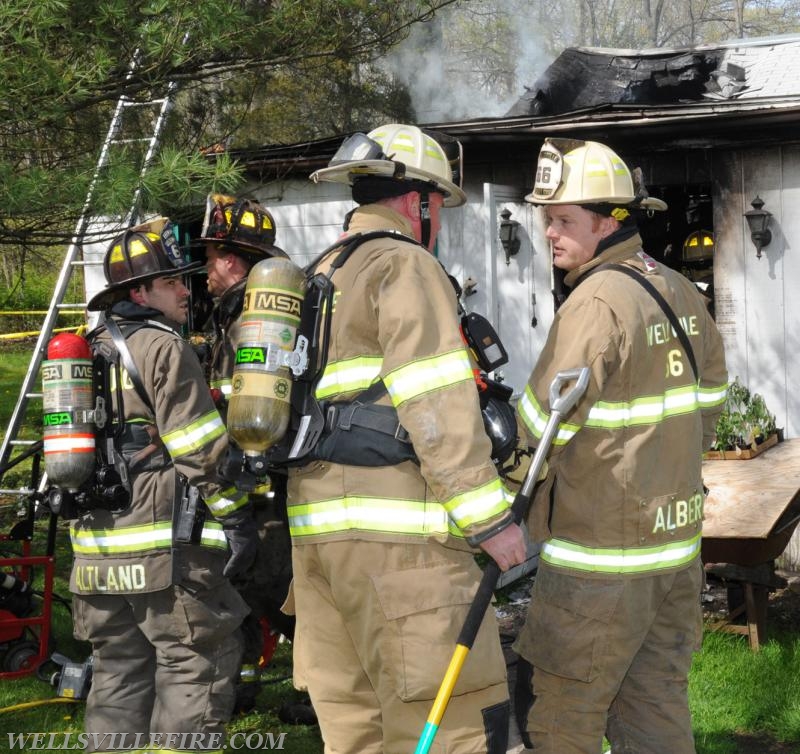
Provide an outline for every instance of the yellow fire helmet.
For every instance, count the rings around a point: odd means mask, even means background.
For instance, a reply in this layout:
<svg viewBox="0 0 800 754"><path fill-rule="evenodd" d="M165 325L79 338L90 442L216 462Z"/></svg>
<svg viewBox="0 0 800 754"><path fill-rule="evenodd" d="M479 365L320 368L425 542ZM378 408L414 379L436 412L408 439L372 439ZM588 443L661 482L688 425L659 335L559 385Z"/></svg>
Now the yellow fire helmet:
<svg viewBox="0 0 800 754"><path fill-rule="evenodd" d="M612 149L598 142L565 139L547 138L542 146L539 154L533 191L525 197L526 201L537 205L596 204L608 204L648 210L667 210L667 205L662 200L648 195L641 182L641 171L631 172L623 161Z"/></svg>
<svg viewBox="0 0 800 754"><path fill-rule="evenodd" d="M444 194L444 207L460 206L466 202L466 196L460 185L462 159L461 144L453 139L445 145L452 153L450 157L437 139L415 126L393 123L376 128L367 134L356 133L345 140L327 167L313 172L309 178L315 182L326 181L352 185L359 177L376 176L403 183L428 184L430 189Z"/></svg>

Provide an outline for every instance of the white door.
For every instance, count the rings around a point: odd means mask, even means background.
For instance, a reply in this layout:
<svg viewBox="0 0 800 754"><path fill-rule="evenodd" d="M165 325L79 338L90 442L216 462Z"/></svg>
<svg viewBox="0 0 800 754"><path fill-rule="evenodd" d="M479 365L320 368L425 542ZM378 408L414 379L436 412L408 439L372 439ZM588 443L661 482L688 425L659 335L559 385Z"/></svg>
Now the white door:
<svg viewBox="0 0 800 754"><path fill-rule="evenodd" d="M509 354L509 363L496 370L512 388L517 398L522 392L552 323L554 311L551 290L550 250L537 221L537 209L524 201L522 188L484 183L484 214L486 267L492 279L487 282L487 312L482 312L490 319ZM510 220L519 223L516 229L519 242L519 251L507 259L499 234L503 209L510 212Z"/></svg>

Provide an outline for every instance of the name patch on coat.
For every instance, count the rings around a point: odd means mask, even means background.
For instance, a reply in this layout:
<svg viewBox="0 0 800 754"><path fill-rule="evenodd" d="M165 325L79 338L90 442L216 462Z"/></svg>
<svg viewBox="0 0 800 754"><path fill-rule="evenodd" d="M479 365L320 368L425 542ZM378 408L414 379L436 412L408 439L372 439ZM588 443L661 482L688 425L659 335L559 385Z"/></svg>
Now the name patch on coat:
<svg viewBox="0 0 800 754"><path fill-rule="evenodd" d="M140 564L130 564L113 566L77 565L75 569L75 586L79 592L122 592L127 593L144 590L146 586L146 574L144 566Z"/></svg>
<svg viewBox="0 0 800 754"><path fill-rule="evenodd" d="M703 495L697 493L687 500L674 500L657 508L654 526L652 531L653 535L660 532L672 531L688 525L699 523L703 518Z"/></svg>

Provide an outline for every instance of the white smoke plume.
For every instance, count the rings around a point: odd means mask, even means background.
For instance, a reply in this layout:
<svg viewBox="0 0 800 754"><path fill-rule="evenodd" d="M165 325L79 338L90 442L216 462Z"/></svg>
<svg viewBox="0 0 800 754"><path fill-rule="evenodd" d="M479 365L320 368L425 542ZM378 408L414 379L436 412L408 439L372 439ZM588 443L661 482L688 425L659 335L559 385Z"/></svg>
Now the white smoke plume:
<svg viewBox="0 0 800 754"><path fill-rule="evenodd" d="M536 80L553 60L553 56L545 51L542 42L530 29L535 28L534 23L520 15L520 9L531 5L517 0L477 0L463 5L449 6L438 13L431 22L416 25L408 38L383 60L384 67L408 87L419 123L430 123L504 115ZM480 45L482 35L487 42L484 48L471 54L459 33L465 30L465 23ZM501 30L495 24L506 23Z"/></svg>

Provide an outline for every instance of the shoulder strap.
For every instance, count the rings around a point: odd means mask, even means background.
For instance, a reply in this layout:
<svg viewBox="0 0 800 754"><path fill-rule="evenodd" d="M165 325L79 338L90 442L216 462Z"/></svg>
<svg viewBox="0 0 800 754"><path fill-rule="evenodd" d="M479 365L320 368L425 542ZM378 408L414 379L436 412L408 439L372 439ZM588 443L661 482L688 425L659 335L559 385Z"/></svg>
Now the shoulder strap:
<svg viewBox="0 0 800 754"><path fill-rule="evenodd" d="M365 233L357 233L339 240L321 252L305 269L307 274L313 274L320 262L332 251L341 248L340 252L331 264L331 270L329 277L333 274L333 270L340 268L360 245L367 241L380 238L398 238L404 241L424 248L422 244L398 231L386 230L378 230Z"/></svg>
<svg viewBox="0 0 800 754"><path fill-rule="evenodd" d="M305 374L296 379L291 395L292 407L300 418L295 438L289 451L288 458L295 461L306 457L317 445L325 425L325 418L314 394L314 387L327 366L334 293L332 278L334 272L343 266L357 248L367 241L379 238L399 238L410 243L417 242L395 231L383 230L349 236L339 240L319 254L305 269L307 285L298 332L308 340L308 355L310 366ZM341 249L332 262L327 274L315 272L319 264L329 253ZM375 388L377 398L385 387L380 381Z"/></svg>
<svg viewBox="0 0 800 754"><path fill-rule="evenodd" d="M137 323L126 327L124 336L118 324L110 317L104 322L112 339L123 365L127 371L137 393L151 412L155 413L151 402L146 392L141 375L133 360L132 356L126 342L126 338L138 330L148 326L146 323Z"/></svg>
<svg viewBox="0 0 800 754"><path fill-rule="evenodd" d="M695 378L696 383L699 378L697 364L693 349L685 331L673 310L658 291L642 274L627 266L609 263L598 266L584 275L583 279L599 271L610 270L621 272L637 282L651 295L667 317L686 353Z"/></svg>

